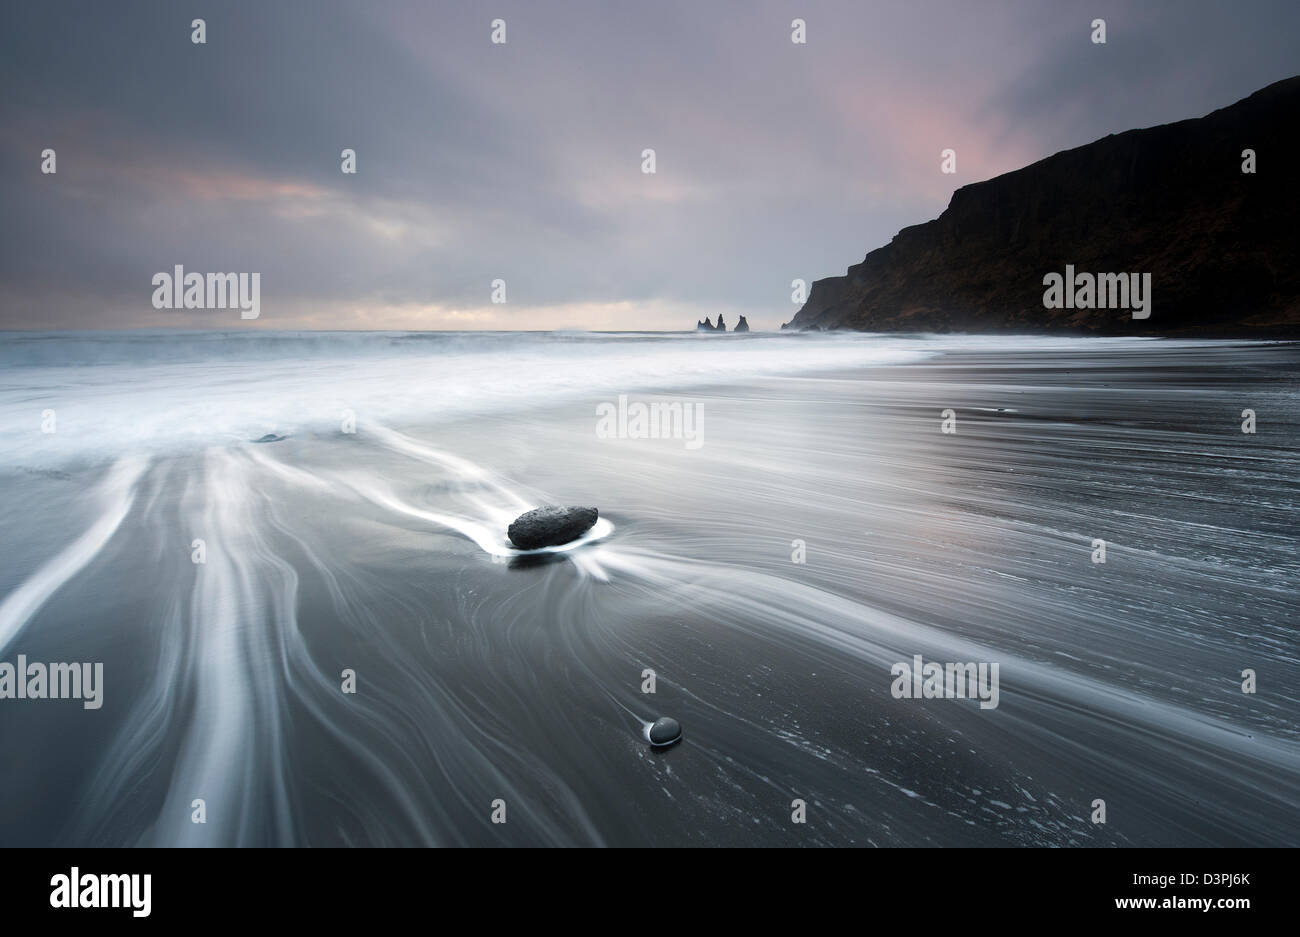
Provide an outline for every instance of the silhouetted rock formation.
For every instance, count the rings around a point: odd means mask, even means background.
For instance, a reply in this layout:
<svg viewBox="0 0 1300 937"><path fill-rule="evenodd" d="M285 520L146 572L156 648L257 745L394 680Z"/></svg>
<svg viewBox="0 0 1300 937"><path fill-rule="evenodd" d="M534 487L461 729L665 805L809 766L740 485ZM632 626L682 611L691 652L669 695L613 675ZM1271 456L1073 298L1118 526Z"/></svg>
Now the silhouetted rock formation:
<svg viewBox="0 0 1300 937"><path fill-rule="evenodd" d="M716 330L707 316L706 319L698 323L697 324L697 331L714 331Z"/></svg>
<svg viewBox="0 0 1300 937"><path fill-rule="evenodd" d="M726 332L727 328L722 315L723 314L719 314L715 331Z"/></svg>
<svg viewBox="0 0 1300 937"><path fill-rule="evenodd" d="M748 324L745 316L741 315L738 322L732 331L736 333L749 332L750 328Z"/></svg>
<svg viewBox="0 0 1300 937"><path fill-rule="evenodd" d="M937 331L1054 330L1131 334L1300 335L1300 230L1295 213L1300 203L1300 175L1291 164L1300 146L1300 76L1270 85L1241 101L1200 118L1114 135L1052 156L1017 171L958 189L939 219L902 229L887 246L874 250L844 275L816 281L804 306L787 325L792 328ZM1149 319L1134 319L1127 309L1044 308L1045 275L1064 272L1068 263L1078 273L1150 273L1152 295ZM1244 150L1254 150L1257 172L1243 173Z"/></svg>

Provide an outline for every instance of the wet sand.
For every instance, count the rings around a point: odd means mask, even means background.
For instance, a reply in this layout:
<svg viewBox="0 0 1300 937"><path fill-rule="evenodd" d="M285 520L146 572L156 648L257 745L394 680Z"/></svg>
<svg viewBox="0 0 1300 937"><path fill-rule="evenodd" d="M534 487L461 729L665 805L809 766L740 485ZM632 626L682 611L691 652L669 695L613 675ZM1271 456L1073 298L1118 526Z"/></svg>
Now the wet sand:
<svg viewBox="0 0 1300 937"><path fill-rule="evenodd" d="M672 439L599 439L594 426L605 391L438 423L359 424L357 434L297 432L278 444L226 446L163 456L125 452L116 463L5 472L6 563L0 577L2 659L104 661L105 705L92 713L73 701L0 701L0 839L6 845L1297 845L1300 841L1300 672L1294 594L1300 509L1300 345L1122 342L1020 348L1013 337L915 363L678 388L666 396L704 407L703 446ZM596 504L614 527L606 538L550 559L492 555L474 535L538 503ZM974 700L893 698L890 667L918 654L931 661L1000 663L1000 705L982 710ZM645 745L643 724L662 714L682 722L684 742L662 753ZM1257 411L1258 433L1241 433L1242 409ZM35 580L29 615L12 598ZM191 563L192 539L205 539L206 564ZM1242 693L1242 670L1257 672L1258 693ZM190 822L194 798L205 800L206 824ZM1107 541L1105 564L1092 563L1094 537ZM792 801L806 802L807 823L791 823ZM1094 800L1106 801L1107 823L1091 823ZM342 693L343 670L356 671L357 693ZM956 433L939 431L946 408L956 412ZM98 523L104 536L67 555ZM656 672L656 694L641 692L646 668ZM506 823L491 822L495 800L505 801Z"/></svg>

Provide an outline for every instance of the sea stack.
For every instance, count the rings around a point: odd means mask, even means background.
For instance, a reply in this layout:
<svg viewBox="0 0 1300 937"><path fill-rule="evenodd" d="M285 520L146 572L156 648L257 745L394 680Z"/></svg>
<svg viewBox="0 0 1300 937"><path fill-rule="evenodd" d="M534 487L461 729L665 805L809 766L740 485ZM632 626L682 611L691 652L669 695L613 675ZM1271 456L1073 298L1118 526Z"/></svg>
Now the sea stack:
<svg viewBox="0 0 1300 937"><path fill-rule="evenodd" d="M745 316L741 315L738 322L733 330L734 333L749 332L750 328L748 324Z"/></svg>
<svg viewBox="0 0 1300 937"><path fill-rule="evenodd" d="M598 508L590 507L543 506L525 512L510 524L507 532L510 540L518 549L531 550L568 543L580 537L594 526L599 516Z"/></svg>
<svg viewBox="0 0 1300 937"><path fill-rule="evenodd" d="M715 331L727 332L727 328L723 318L722 314L719 314Z"/></svg>

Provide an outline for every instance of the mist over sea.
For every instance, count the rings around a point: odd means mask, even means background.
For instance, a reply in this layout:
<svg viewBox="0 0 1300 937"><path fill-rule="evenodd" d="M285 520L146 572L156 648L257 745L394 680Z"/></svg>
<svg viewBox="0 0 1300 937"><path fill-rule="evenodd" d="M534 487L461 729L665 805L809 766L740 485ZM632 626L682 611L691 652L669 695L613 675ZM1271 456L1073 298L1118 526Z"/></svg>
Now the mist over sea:
<svg viewBox="0 0 1300 937"><path fill-rule="evenodd" d="M1300 344L1150 339L799 334L241 332L3 333L0 337L0 661L103 662L102 708L71 700L0 699L0 845L1097 845L1300 845L1300 651L1294 586L1300 567ZM895 699L891 666L923 660L999 664L999 705L984 710L974 699ZM517 555L504 536L513 517L539 504L596 505L603 521L581 544L552 554ZM620 398L698 406L700 440L601 437L597 409ZM682 722L684 741L663 752L646 745L645 724L664 714ZM1242 433L1243 409L1256 411L1257 433ZM805 802L807 823L791 823L793 801ZM1242 692L1243 670L1256 673L1257 693ZM940 432L945 409L955 412L956 433ZM1106 541L1106 563L1093 563L1095 538Z"/></svg>

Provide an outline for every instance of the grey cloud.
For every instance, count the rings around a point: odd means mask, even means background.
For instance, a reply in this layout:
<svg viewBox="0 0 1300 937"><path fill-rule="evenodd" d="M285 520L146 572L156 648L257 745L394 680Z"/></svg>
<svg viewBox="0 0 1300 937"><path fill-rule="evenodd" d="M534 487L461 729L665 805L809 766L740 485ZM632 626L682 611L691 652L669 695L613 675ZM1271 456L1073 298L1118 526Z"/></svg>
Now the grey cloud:
<svg viewBox="0 0 1300 937"><path fill-rule="evenodd" d="M8 4L0 15L0 194L9 219L0 234L0 324L18 328L158 324L147 303L151 273L181 262L191 269L262 271L269 307L320 308L331 326L348 327L349 309L404 305L470 310L485 305L492 278L509 280L511 304L500 318L529 327L571 322L556 307L623 302L657 304L662 326L690 326L665 308L712 305L743 308L768 327L790 316L789 280L835 274L905 226L936 216L955 187L1113 131L1200 114L1285 75L1294 57L1282 37L1299 25L1293 5L1265 4L1245 9L1202 3L1096 4L1111 28L1107 48L1086 43L1088 15L1066 6L1021 2L992 6L923 0L870 4L824 2L778 3L593 3L221 3L192 8L164 2ZM966 175L940 177L937 151L951 141L962 149ZM36 163L44 145L59 149L59 174L42 177ZM789 21L795 14L808 20L809 46L789 43ZM337 155L344 145L358 150L359 174L340 174ZM493 15L508 20L508 46L487 42ZM189 19L207 19L208 45L189 43ZM643 147L658 151L658 175L638 172Z"/></svg>

